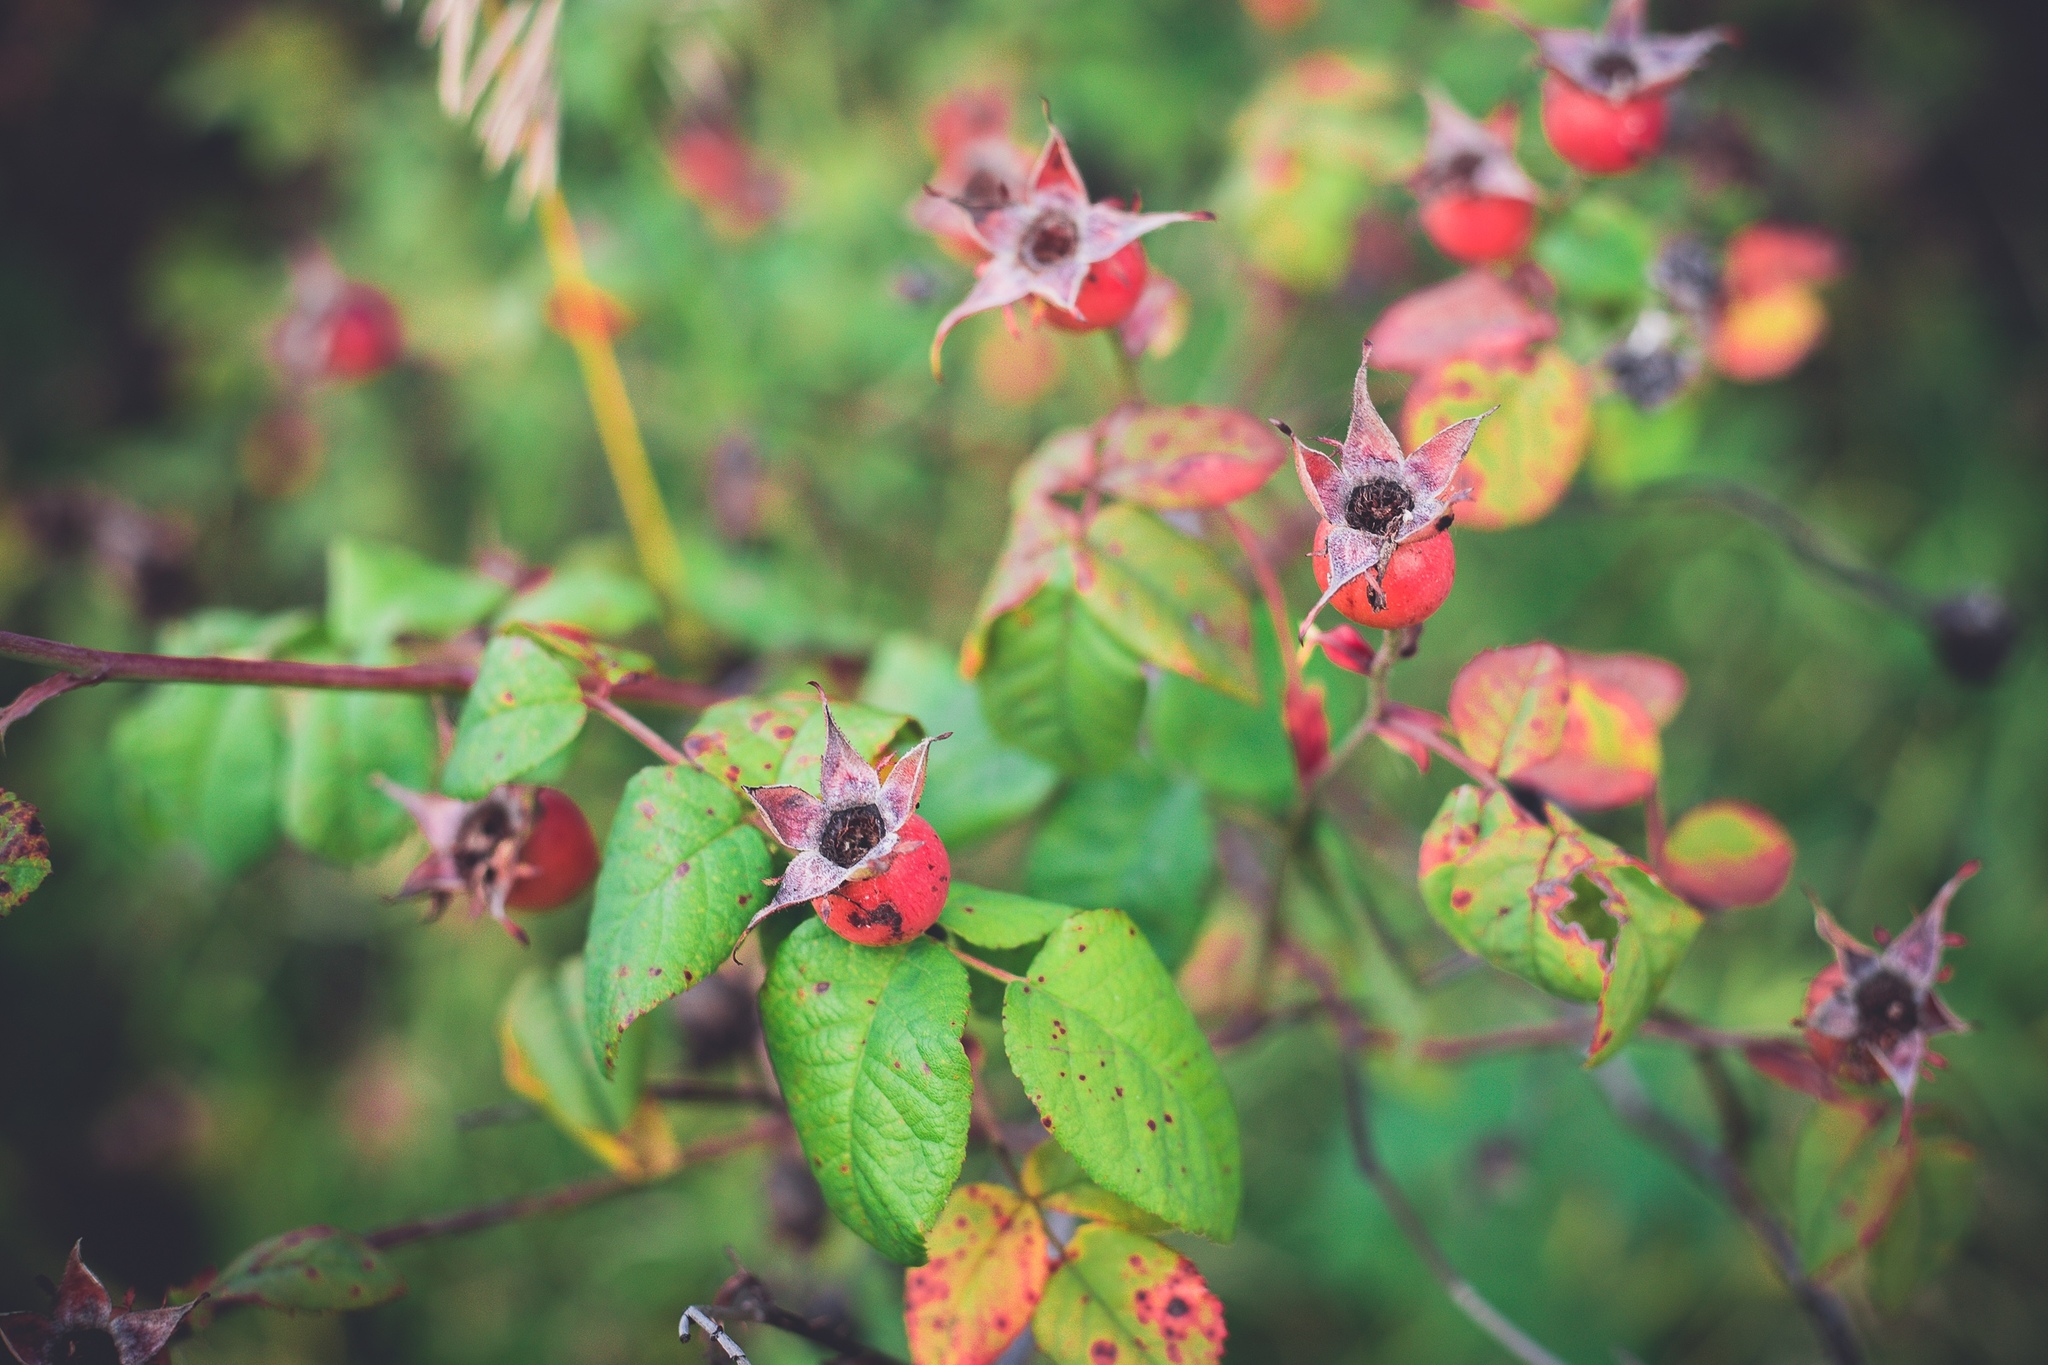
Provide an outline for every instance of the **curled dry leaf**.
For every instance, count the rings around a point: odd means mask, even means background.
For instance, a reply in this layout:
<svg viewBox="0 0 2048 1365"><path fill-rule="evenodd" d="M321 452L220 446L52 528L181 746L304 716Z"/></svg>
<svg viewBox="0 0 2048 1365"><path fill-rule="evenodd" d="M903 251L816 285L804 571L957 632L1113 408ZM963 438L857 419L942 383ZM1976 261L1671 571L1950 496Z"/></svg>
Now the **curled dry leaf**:
<svg viewBox="0 0 2048 1365"><path fill-rule="evenodd" d="M1671 887L1702 908L1720 910L1761 906L1775 899L1785 887L1794 861L1794 845L1782 825L1768 812L1744 802L1723 799L1695 807L1675 822L1667 834L1659 861L1660 870Z"/></svg>

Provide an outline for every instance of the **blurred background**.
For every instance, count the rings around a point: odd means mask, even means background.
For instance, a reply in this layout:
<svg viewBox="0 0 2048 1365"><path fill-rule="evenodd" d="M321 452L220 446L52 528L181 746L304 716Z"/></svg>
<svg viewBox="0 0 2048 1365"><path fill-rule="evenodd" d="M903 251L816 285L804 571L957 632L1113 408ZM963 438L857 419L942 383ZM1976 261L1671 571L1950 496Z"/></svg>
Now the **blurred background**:
<svg viewBox="0 0 2048 1365"><path fill-rule="evenodd" d="M1902 1296L1847 1285L1878 1360L2034 1361L2048 1328L2048 651L2039 632L2048 428L2048 108L2033 7L2016 0L1658 0L1657 28L1739 27L1674 111L1674 154L1617 190L1606 220L1557 224L1537 260L1567 274L1586 240L1676 223L1714 237L1759 216L1828 228L1848 247L1824 345L1787 381L1708 387L1653 450L1610 408L1580 484L1539 524L1459 539L1460 584L1395 691L1432 707L1473 650L1528 639L1663 654L1689 671L1692 694L1666 738L1670 803L1739 796L1776 812L1800 846L1792 892L1709 926L1672 988L1673 1005L1724 1028L1782 1029L1825 957L1798 886L1810 886L1854 932L1899 926L1965 858L1986 863L1955 906L1952 1005L1975 1024L1924 1101L1981 1155L1969 1229L1946 1265ZM933 164L926 114L962 85L1003 91L1033 146L1047 96L1095 193L1222 215L1147 240L1191 301L1185 340L1145 370L1150 392L1341 430L1359 335L1401 293L1449 274L1378 167L1413 153L1428 79L1474 110L1536 92L1526 41L1498 20L1431 0L1044 0L569 0L561 19L562 176L593 275L634 317L620 353L718 648L685 662L702 676L856 677L868 656L941 661L957 647L998 546L1010 472L1048 432L1098 416L1120 391L1102 340L964 324L934 385L926 347L970 277L904 217ZM433 559L632 564L569 348L546 325L547 269L536 230L438 105L417 19L364 0L15 0L0 18L0 608L7 629L133 650L197 608L318 609L331 536L401 543ZM539 921L531 954L493 930L385 904L405 854L346 871L292 850L210 859L125 784L107 738L138 692L112 685L58 700L9 735L0 781L43 809L58 870L0 929L0 1309L34 1307L74 1238L109 1282L149 1303L262 1236L314 1221L360 1229L589 1173L590 1158L542 1122L457 1123L504 1100L492 1020L521 966L576 950L583 909ZM1811 1361L1812 1336L1740 1224L1617 1126L1572 1056L1380 1070L1382 1146L1461 1270L1512 1317L1571 1360ZM900 1276L819 1210L772 1154L748 1154L620 1203L395 1253L410 1297L346 1318L236 1314L177 1351L188 1362L675 1360L674 1321L729 1274L728 1244L798 1304L850 1313L873 1340L901 1351ZM1440 1295L1348 1161L1331 1043L1313 1028L1268 1036L1225 1057L1246 1129L1247 1213L1234 1246L1189 1246L1228 1306L1232 1361L1435 1362L1499 1358ZM268 350L298 260L317 247L396 308L403 356L373 379L292 390ZM1797 512L1843 560L1878 568L1930 602L1989 587L2020 623L2000 668L1804 563L1757 522L1669 480L1737 480ZM1414 840L1451 781L1374 751L1349 809L1364 885L1417 963L1448 951L1413 892ZM1376 92L1318 118L1326 167L1289 198L1261 184L1256 157L1295 60L1341 52ZM1386 973L1388 1017L1441 1033L1539 1017L1535 994L1481 971L1420 996ZM1782 1207L1804 1098L1737 1075L1757 1121L1750 1171ZM638 758L625 739L592 730L564 784L601 823ZM1665 1104L1704 1130L1714 1110L1681 1050L1645 1042L1631 1056ZM1634 310L1640 271L1624 269L1611 307L1567 318L1566 349L1593 360ZM752 1066L742 1018L663 1025L667 1066L738 1027L714 1075ZM955 851L976 881L1020 883L1029 833ZM1523 162L1548 186L1567 177L1524 119ZM1577 0L1530 2L1540 22L1597 21ZM812 1348L754 1333L762 1362L814 1359ZM1226 869L1198 876L1205 903L1236 895ZM10 695L37 673L0 665Z"/></svg>

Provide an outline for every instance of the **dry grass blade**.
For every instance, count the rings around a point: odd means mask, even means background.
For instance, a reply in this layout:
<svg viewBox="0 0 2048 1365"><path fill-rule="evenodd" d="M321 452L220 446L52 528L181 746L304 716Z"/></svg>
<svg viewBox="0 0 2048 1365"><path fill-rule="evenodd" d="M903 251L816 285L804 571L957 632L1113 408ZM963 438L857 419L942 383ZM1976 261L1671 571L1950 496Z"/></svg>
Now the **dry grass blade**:
<svg viewBox="0 0 2048 1365"><path fill-rule="evenodd" d="M495 174L516 158L519 164L513 182L513 208L521 213L557 185L560 104L555 49L563 0L520 0L504 7L476 40L484 19L483 0L429 0L420 19L421 42L438 47L437 96L448 115L473 125L488 170Z"/></svg>

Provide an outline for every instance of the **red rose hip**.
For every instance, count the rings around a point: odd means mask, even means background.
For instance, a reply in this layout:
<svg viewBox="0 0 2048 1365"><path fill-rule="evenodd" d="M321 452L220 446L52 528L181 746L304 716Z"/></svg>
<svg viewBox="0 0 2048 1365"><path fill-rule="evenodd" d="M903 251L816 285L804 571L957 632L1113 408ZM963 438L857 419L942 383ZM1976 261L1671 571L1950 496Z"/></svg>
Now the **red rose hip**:
<svg viewBox="0 0 2048 1365"><path fill-rule="evenodd" d="M544 786L533 792L532 823L520 848L520 865L505 903L509 909L541 913L561 908L589 888L599 869L599 852L590 826L579 806L562 791Z"/></svg>
<svg viewBox="0 0 2048 1365"><path fill-rule="evenodd" d="M1662 144L1668 117L1667 98L1661 93L1642 94L1619 102L1582 89L1554 73L1543 84L1542 123L1547 139L1560 158L1581 172L1597 175L1619 174L1634 170L1650 158Z"/></svg>
<svg viewBox="0 0 2048 1365"><path fill-rule="evenodd" d="M1439 533L1398 546L1387 564L1381 584L1386 606L1376 611L1371 604L1367 577L1361 576L1342 586L1330 600L1339 613L1359 624L1381 629L1398 629L1423 623L1441 607L1452 589L1457 566L1450 534ZM1329 577L1328 559L1324 551L1329 525L1319 525L1311 561L1320 589L1327 589Z"/></svg>
<svg viewBox="0 0 2048 1365"><path fill-rule="evenodd" d="M1149 274L1148 260L1141 243L1132 242L1108 258L1092 265L1084 279L1073 312L1048 305L1045 316L1051 324L1064 330L1082 332L1117 326L1130 316L1144 290Z"/></svg>
<svg viewBox="0 0 2048 1365"><path fill-rule="evenodd" d="M847 880L834 891L815 899L814 905L831 930L851 942L865 946L893 946L917 937L937 921L950 891L950 867L947 852L933 828L921 817L912 815L901 827L896 849L886 860L888 866L873 876Z"/></svg>
<svg viewBox="0 0 2048 1365"><path fill-rule="evenodd" d="M1525 252L1534 234L1535 206L1530 200L1503 195L1477 194L1446 194L1426 202L1419 211L1422 225L1433 243L1447 256L1463 264L1476 265L1516 259Z"/></svg>

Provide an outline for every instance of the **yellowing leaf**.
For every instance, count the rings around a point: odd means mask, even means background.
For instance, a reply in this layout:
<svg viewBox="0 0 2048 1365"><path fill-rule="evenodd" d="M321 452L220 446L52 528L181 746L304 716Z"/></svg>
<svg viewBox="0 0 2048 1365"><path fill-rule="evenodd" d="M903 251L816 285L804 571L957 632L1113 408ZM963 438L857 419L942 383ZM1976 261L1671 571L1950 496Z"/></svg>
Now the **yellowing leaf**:
<svg viewBox="0 0 2048 1365"><path fill-rule="evenodd" d="M1713 333L1709 352L1715 368L1731 379L1746 382L1762 382L1779 378L1795 370L1818 343L1826 331L1827 317L1824 305L1815 290L1795 282L1776 286L1759 293L1731 298Z"/></svg>
<svg viewBox="0 0 2048 1365"><path fill-rule="evenodd" d="M1506 778L1554 754L1562 742L1570 690L1568 666L1563 651L1544 642L1483 651L1462 668L1453 683L1447 706L1456 738L1469 756Z"/></svg>
<svg viewBox="0 0 2048 1365"><path fill-rule="evenodd" d="M1020 1176L1024 1193L1044 1207L1085 1220L1108 1222L1137 1232L1156 1233L1168 1230L1168 1224L1097 1185L1088 1178L1074 1158L1050 1138L1033 1148L1026 1158Z"/></svg>
<svg viewBox="0 0 2048 1365"><path fill-rule="evenodd" d="M1403 442L1410 450L1457 421L1498 408L1483 422L1458 475L1459 483L1473 498L1457 507L1458 524L1477 529L1501 529L1540 520L1563 497L1587 451L1592 429L1591 386L1583 370L1554 345L1539 350L1528 363L1458 359L1425 374L1410 391L1402 412Z"/></svg>
<svg viewBox="0 0 2048 1365"><path fill-rule="evenodd" d="M1033 1325L1037 1346L1060 1365L1212 1365L1221 1360L1227 1331L1222 1306L1189 1259L1145 1236L1103 1223L1084 1226L1068 1244L1067 1257L1049 1282Z"/></svg>
<svg viewBox="0 0 2048 1365"><path fill-rule="evenodd" d="M914 1365L990 1365L1024 1329L1042 1297L1049 1271L1046 1230L1039 1211L1011 1190L991 1184L968 1184L955 1190L926 1239L928 1262L907 1272L904 1288L906 1329Z"/></svg>
<svg viewBox="0 0 2048 1365"><path fill-rule="evenodd" d="M1518 779L1571 809L1596 810L1620 807L1644 799L1654 788L1661 770L1661 744L1656 722L1632 694L1610 682L1584 677L1573 670L1566 701L1564 726L1557 750L1547 758L1521 769Z"/></svg>
<svg viewBox="0 0 2048 1365"><path fill-rule="evenodd" d="M613 1171L632 1179L648 1179L674 1169L679 1150L659 1106L640 1095L645 1071L646 1030L628 1032L618 1041L616 1066L609 1077L602 1071L585 1026L583 962L571 957L552 973L534 967L517 981L498 1022L501 1060L507 1087L540 1107L554 1122Z"/></svg>
<svg viewBox="0 0 2048 1365"><path fill-rule="evenodd" d="M1102 492L1136 501L1159 511L1222 507L1257 489L1288 459L1288 447L1269 424L1234 409L1191 405L1119 409L1098 423L1100 472L1095 484Z"/></svg>
<svg viewBox="0 0 2048 1365"><path fill-rule="evenodd" d="M1725 799L1696 806L1674 823L1666 837L1659 866L1670 886L1696 904L1715 910L1761 906L1775 899L1787 884L1794 859L1794 845L1782 825L1766 811L1747 803Z"/></svg>

